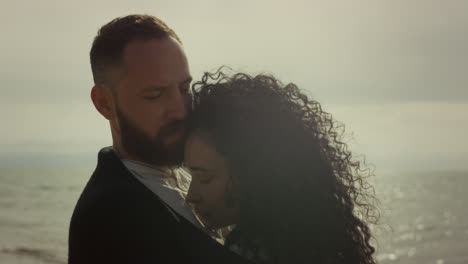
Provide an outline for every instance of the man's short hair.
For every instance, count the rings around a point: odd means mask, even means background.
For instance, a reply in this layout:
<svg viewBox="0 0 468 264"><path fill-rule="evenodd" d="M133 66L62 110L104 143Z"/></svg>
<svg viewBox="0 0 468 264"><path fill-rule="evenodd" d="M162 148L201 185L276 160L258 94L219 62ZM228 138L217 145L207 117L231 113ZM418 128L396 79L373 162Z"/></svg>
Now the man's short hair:
<svg viewBox="0 0 468 264"><path fill-rule="evenodd" d="M142 40L161 39L171 37L182 44L179 38L174 31L170 28L161 20L151 15L141 15L135 14L117 18L100 28L97 35L94 39L90 53L90 58L93 77L95 85L107 82L106 75L107 71L112 67L120 66L124 49L128 43L137 40Z"/></svg>

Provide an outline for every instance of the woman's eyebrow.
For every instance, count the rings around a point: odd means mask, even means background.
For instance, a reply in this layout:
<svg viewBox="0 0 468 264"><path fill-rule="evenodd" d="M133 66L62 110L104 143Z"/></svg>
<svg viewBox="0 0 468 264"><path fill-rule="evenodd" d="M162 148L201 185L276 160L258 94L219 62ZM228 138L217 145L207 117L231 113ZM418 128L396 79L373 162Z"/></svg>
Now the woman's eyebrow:
<svg viewBox="0 0 468 264"><path fill-rule="evenodd" d="M190 171L197 172L208 172L209 170L205 168L196 166L190 166L188 167Z"/></svg>
<svg viewBox="0 0 468 264"><path fill-rule="evenodd" d="M181 82L181 84L191 83L192 81L192 77L190 77Z"/></svg>

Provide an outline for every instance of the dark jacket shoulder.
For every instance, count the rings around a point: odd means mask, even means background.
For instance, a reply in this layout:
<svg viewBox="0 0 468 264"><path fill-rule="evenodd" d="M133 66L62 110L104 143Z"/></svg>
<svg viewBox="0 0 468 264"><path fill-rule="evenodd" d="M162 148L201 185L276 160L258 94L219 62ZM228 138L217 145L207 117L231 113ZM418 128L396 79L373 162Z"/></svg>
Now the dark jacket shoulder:
<svg viewBox="0 0 468 264"><path fill-rule="evenodd" d="M86 186L78 201L71 219L69 237L69 263L101 263L105 262L120 263L156 263L162 259L171 259L175 261L186 261L189 257L184 252L181 242L177 233L180 223L156 195L149 190L135 178L130 173L111 149L103 149L99 154L97 167Z"/></svg>

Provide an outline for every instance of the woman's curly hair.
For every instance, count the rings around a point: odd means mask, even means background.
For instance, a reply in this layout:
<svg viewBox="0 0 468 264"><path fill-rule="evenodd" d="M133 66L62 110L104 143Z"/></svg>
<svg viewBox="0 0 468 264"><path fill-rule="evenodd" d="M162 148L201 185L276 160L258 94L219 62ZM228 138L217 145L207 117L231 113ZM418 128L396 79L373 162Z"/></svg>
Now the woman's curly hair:
<svg viewBox="0 0 468 264"><path fill-rule="evenodd" d="M221 67L216 73L204 73L203 79L193 85L193 112L189 121L189 130L200 130L207 134L216 150L226 160L230 175L235 180L237 192L233 192L231 185L226 188L230 199L239 203L240 221L227 239L226 244L236 243L253 250L266 250L269 263L329 263L368 264L375 263L373 256L375 250L370 241L372 236L369 225L378 222L378 212L373 188L366 181L371 171L362 169L359 162L354 160L342 138L345 126L333 120L331 115L323 111L319 102L310 99L292 83L284 85L272 76L262 74L254 76L242 73L227 75Z"/></svg>

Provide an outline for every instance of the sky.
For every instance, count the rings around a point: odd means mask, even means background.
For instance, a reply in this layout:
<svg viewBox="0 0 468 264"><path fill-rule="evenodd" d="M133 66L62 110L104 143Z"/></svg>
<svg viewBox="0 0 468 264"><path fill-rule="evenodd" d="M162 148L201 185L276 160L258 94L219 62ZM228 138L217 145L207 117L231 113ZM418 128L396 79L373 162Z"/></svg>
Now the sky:
<svg viewBox="0 0 468 264"><path fill-rule="evenodd" d="M322 104L323 108L346 126L346 139L356 156L363 157L378 170L468 170L468 88L468 28L468 1L403 0L307 1L292 0L286 1L261 0L135 1L5 1L0 2L0 30L2 37L0 54L0 167L17 166L60 166L93 167L100 147L112 144L108 123L94 108L89 97L90 90L93 84L89 62L89 49L99 27L116 17L137 13L144 13L158 16L177 32L183 42L194 79L199 79L202 73L226 64L238 71L273 74L285 83L293 82Z"/></svg>

